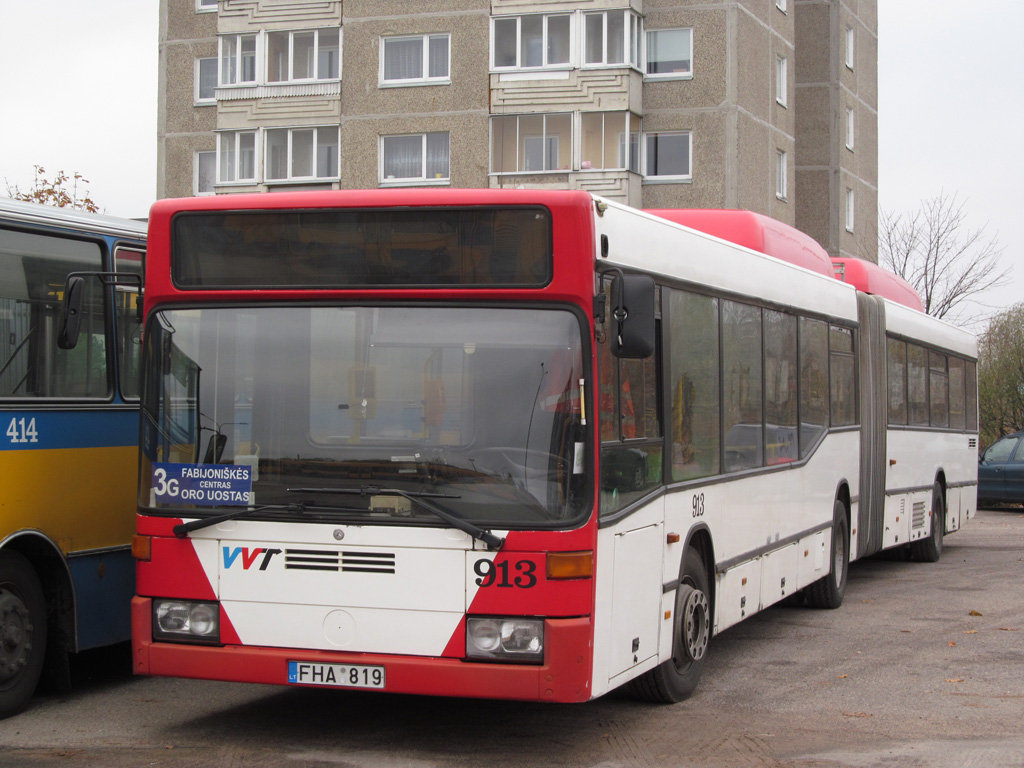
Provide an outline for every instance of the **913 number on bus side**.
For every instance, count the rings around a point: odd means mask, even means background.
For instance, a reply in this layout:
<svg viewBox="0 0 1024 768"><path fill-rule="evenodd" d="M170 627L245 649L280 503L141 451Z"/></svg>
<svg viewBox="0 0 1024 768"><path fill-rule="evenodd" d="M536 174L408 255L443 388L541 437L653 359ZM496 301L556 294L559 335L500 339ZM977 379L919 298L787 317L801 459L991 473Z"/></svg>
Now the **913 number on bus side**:
<svg viewBox="0 0 1024 768"><path fill-rule="evenodd" d="M11 421L6 431L6 435L10 438L10 442L18 444L33 443L38 443L38 432L35 417L26 421L25 417L20 418L14 417Z"/></svg>

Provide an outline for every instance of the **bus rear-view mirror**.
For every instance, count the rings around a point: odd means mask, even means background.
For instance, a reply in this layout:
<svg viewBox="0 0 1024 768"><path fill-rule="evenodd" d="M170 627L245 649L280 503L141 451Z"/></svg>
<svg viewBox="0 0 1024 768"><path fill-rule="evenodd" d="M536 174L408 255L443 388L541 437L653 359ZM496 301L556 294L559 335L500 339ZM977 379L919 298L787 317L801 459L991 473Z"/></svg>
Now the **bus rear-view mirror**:
<svg viewBox="0 0 1024 768"><path fill-rule="evenodd" d="M611 351L617 358L640 359L648 357L653 353L655 346L655 282L651 277L644 275L625 275L620 273L613 279L611 294Z"/></svg>
<svg viewBox="0 0 1024 768"><path fill-rule="evenodd" d="M58 329L57 344L60 349L69 350L76 346L80 329L85 279L80 276L70 276L67 281L58 322Z"/></svg>

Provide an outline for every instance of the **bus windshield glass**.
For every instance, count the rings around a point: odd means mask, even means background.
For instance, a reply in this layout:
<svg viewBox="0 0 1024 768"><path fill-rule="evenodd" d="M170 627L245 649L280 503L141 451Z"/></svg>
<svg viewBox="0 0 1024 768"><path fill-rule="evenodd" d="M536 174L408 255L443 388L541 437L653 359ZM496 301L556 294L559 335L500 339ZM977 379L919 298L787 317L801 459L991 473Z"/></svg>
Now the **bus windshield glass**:
<svg viewBox="0 0 1024 768"><path fill-rule="evenodd" d="M428 504L475 524L503 528L562 528L579 522L586 508L584 420L581 413L585 392L579 317L568 310L389 306L385 307L264 306L240 308L175 309L158 312L149 325L144 386L142 505L197 517L224 513L215 493L197 502L158 494L161 477L153 467L251 466L251 505L256 518L439 524Z"/></svg>
<svg viewBox="0 0 1024 768"><path fill-rule="evenodd" d="M337 209L273 211L190 212L178 214L173 221L173 280L181 288L274 288L307 289L402 286L543 286L551 280L552 258L550 211L536 206L493 208L479 206L471 208Z"/></svg>

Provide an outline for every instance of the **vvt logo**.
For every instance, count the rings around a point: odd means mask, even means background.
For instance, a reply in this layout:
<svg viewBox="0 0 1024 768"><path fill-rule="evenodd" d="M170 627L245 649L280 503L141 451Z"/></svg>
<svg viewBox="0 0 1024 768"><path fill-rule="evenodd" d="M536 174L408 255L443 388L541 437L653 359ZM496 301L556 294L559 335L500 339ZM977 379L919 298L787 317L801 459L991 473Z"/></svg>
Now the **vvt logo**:
<svg viewBox="0 0 1024 768"><path fill-rule="evenodd" d="M241 556L242 569L249 570L259 557L262 553L263 557L259 567L260 572L266 570L273 556L281 553L280 549L238 547L230 548L224 545L223 550L224 569L230 569Z"/></svg>

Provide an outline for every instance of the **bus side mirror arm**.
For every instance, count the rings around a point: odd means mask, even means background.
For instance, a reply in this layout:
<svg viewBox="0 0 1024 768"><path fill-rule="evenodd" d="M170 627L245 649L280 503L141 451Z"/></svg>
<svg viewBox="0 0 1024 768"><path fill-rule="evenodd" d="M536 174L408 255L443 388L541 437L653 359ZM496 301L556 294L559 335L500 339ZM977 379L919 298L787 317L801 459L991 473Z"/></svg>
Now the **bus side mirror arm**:
<svg viewBox="0 0 1024 768"><path fill-rule="evenodd" d="M107 287L118 285L129 285L136 288L140 299L137 303L137 317L140 323L143 319L142 288L142 276L137 274L109 272L71 272L66 279L64 294L58 321L57 336L57 345L59 349L69 350L75 348L79 336L84 295L85 280L89 277L97 277Z"/></svg>

